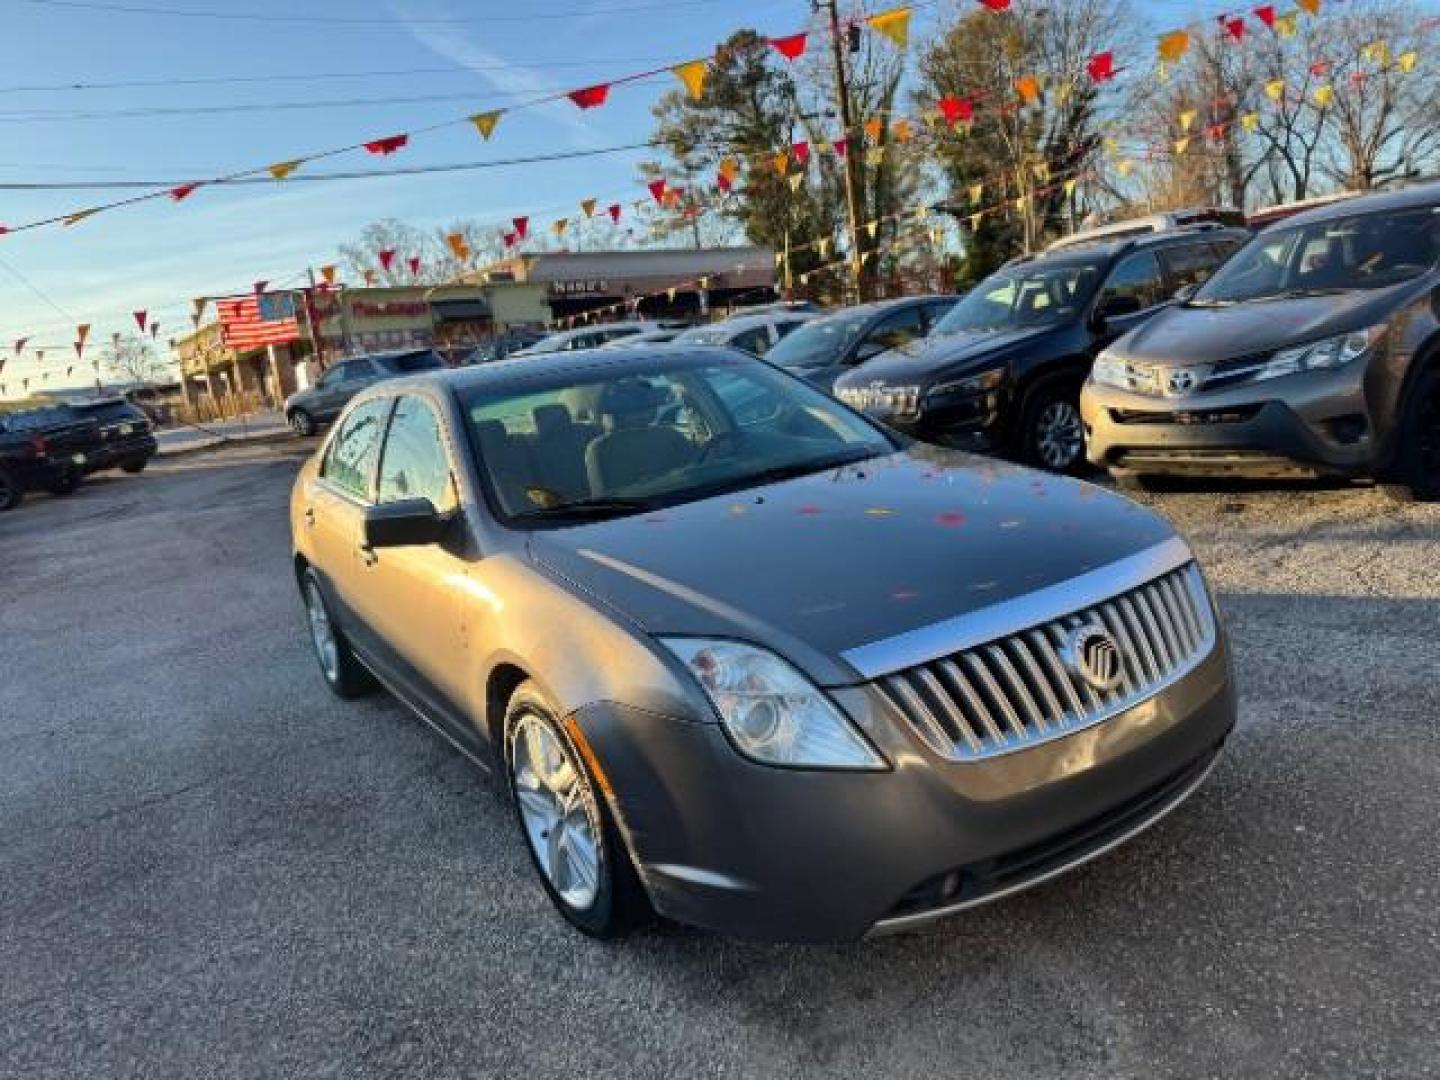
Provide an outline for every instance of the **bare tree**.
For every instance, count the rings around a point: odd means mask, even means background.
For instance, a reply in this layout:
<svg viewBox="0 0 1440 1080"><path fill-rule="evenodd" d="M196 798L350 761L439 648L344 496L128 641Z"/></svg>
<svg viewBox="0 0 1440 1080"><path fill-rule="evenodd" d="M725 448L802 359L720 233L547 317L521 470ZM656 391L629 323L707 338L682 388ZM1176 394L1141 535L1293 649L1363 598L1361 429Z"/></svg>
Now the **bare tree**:
<svg viewBox="0 0 1440 1080"><path fill-rule="evenodd" d="M151 385L168 381L174 377L173 366L148 337L132 333L113 338L110 344L104 347L99 355L100 367L112 379L136 385Z"/></svg>

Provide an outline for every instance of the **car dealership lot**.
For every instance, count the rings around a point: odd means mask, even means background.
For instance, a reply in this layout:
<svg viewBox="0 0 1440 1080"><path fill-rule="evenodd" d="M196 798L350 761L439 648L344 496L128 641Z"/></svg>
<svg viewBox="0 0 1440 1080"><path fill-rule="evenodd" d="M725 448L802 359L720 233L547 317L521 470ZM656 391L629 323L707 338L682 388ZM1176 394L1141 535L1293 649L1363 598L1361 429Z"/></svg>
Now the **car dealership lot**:
<svg viewBox="0 0 1440 1080"><path fill-rule="evenodd" d="M1145 496L1186 531L1209 571L1232 636L1241 695L1241 724L1210 784L1146 836L1061 880L911 935L837 947L770 947L659 927L606 946L577 937L546 904L495 781L484 778L386 696L345 707L326 693L308 647L290 570L285 505L298 449L286 445L238 447L156 463L143 479L101 477L65 501L44 497L0 522L0 1036L0 1076L487 1075L1423 1076L1440 1074L1440 843L1440 507L1395 507L1372 490L1307 487L1192 490Z"/></svg>

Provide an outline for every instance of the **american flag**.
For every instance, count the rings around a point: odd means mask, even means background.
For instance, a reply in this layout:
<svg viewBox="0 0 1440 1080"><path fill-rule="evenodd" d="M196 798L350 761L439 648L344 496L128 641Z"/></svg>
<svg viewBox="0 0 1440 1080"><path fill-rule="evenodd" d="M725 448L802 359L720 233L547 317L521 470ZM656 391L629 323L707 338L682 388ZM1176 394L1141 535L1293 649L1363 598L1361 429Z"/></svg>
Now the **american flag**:
<svg viewBox="0 0 1440 1080"><path fill-rule="evenodd" d="M257 296L252 295L242 298L219 300L216 305L220 320L223 345L240 351L293 341L299 338L298 322L295 317L264 320Z"/></svg>

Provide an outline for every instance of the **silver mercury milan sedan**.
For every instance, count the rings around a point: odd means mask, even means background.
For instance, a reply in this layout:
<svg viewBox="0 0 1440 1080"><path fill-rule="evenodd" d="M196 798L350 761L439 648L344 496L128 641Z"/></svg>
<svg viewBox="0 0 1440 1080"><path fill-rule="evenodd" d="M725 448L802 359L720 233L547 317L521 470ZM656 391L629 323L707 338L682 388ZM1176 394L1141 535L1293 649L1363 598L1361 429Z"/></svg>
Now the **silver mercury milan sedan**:
<svg viewBox="0 0 1440 1080"><path fill-rule="evenodd" d="M292 498L294 569L323 677L342 698L383 685L477 763L501 771L541 884L564 917L590 935L612 935L650 912L724 933L774 939L838 939L911 926L1032 886L1108 850L1166 815L1204 781L1236 719L1224 634L1194 555L1165 521L1127 500L1086 484L906 441L780 370L731 350L664 347L531 358L384 382L354 399L297 479Z"/></svg>

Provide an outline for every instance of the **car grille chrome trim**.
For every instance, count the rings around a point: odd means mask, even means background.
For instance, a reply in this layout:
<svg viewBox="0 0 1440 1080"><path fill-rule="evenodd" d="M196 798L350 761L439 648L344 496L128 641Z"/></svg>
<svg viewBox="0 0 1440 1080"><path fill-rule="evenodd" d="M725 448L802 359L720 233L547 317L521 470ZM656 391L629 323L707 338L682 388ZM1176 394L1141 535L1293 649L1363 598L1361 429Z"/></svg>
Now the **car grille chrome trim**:
<svg viewBox="0 0 1440 1080"><path fill-rule="evenodd" d="M999 638L879 677L876 684L930 748L943 757L963 761L987 758L1034 746L1093 726L1148 699L1195 668L1212 651L1218 630L1198 566L1192 561L1120 593ZM1064 653L1073 630L1089 625L1103 627L1114 640L1120 655L1120 677L1111 689L1100 689L1070 669Z"/></svg>

